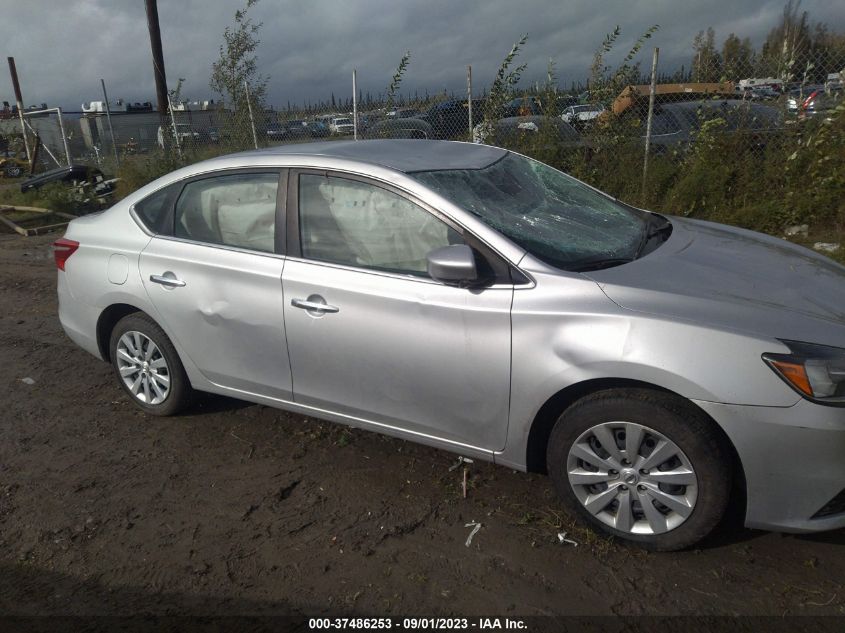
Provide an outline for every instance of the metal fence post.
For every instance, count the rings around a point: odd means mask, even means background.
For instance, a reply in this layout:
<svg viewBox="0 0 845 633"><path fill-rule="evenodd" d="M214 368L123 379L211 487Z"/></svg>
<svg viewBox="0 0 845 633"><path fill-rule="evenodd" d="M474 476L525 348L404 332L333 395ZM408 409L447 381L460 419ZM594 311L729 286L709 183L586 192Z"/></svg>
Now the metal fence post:
<svg viewBox="0 0 845 633"><path fill-rule="evenodd" d="M168 107L170 114L172 128L178 155L180 160L182 159L182 153L173 108L169 93L168 92L167 101ZM162 141L164 138L164 134L162 134Z"/></svg>
<svg viewBox="0 0 845 633"><path fill-rule="evenodd" d="M116 167L119 168L119 160L115 137L111 119L109 102L104 81L101 77L101 84L104 98L108 124L112 142L115 161L116 161Z"/></svg>
<svg viewBox="0 0 845 633"><path fill-rule="evenodd" d="M471 65L467 65L467 92L468 114L468 128L470 141L473 141L473 121L472 98L472 72Z"/></svg>
<svg viewBox="0 0 845 633"><path fill-rule="evenodd" d="M63 120L61 108L56 108L60 130L62 138L66 159L68 168L71 166L71 158L68 144L63 123Z"/></svg>
<svg viewBox="0 0 845 633"><path fill-rule="evenodd" d="M358 139L358 117L357 94L357 71L353 68L352 75L353 105L353 139L357 141Z"/></svg>
<svg viewBox="0 0 845 633"><path fill-rule="evenodd" d="M251 105L251 100L249 90L248 83L245 79L244 84L249 116L251 127L254 144L254 148L258 150L258 143L256 130Z"/></svg>
<svg viewBox="0 0 845 633"><path fill-rule="evenodd" d="M656 72L659 54L659 48L655 48L653 56L649 97L645 143L641 192L641 195L644 199L646 186L652 126L656 87Z"/></svg>

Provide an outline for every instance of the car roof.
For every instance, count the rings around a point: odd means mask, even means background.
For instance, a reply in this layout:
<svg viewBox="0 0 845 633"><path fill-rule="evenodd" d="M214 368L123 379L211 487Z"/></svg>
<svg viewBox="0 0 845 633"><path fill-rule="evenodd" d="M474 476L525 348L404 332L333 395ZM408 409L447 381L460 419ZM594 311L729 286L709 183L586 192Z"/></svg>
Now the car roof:
<svg viewBox="0 0 845 633"><path fill-rule="evenodd" d="M242 153L246 156L266 156L270 155L287 156L315 156L339 158L377 165L407 173L421 171L456 169L481 169L497 161L507 154L507 150L486 145L451 141L429 140L379 139L378 140L342 141L334 141L275 146Z"/></svg>

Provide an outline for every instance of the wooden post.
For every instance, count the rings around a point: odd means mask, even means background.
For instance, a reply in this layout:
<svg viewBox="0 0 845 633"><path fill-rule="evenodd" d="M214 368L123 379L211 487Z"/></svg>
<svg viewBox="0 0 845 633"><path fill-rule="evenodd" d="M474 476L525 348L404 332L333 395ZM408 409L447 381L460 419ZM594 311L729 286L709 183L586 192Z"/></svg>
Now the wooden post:
<svg viewBox="0 0 845 633"><path fill-rule="evenodd" d="M157 0L145 0L146 11L150 41L154 70L154 74L156 89L158 111L162 118L166 115L168 107L168 94L158 14L157 5Z"/></svg>
<svg viewBox="0 0 845 633"><path fill-rule="evenodd" d="M32 157L29 145L23 113L24 109L23 100L18 78L14 57L9 56L7 59L11 76L21 126L24 144L28 161L32 161Z"/></svg>

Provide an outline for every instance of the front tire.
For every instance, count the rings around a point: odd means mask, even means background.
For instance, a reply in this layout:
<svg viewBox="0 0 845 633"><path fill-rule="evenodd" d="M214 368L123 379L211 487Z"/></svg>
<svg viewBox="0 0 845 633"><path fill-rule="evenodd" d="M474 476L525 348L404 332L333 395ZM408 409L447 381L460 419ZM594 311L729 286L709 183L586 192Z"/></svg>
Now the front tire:
<svg viewBox="0 0 845 633"><path fill-rule="evenodd" d="M563 412L552 431L547 449L548 470L557 491L569 511L582 517L596 529L649 550L672 551L690 547L706 537L722 520L729 502L732 479L732 460L713 422L692 404L677 396L646 389L620 389L602 391L582 398Z"/></svg>
<svg viewBox="0 0 845 633"><path fill-rule="evenodd" d="M177 353L171 341L157 323L145 314L138 312L124 317L115 325L110 338L110 359L120 385L136 405L149 414L160 416L174 415L185 408L193 401L194 393Z"/></svg>

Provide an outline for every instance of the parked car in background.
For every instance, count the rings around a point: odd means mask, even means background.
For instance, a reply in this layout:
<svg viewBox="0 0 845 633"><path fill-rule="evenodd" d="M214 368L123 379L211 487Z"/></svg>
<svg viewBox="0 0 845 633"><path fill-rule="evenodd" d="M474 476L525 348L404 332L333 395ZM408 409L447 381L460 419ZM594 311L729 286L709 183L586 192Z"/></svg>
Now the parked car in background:
<svg viewBox="0 0 845 633"><path fill-rule="evenodd" d="M303 119L295 119L284 122L284 124L287 130L288 138L292 140L296 140L306 138L310 136L310 132L308 126L308 122Z"/></svg>
<svg viewBox="0 0 845 633"><path fill-rule="evenodd" d="M386 119L387 117L382 112L372 111L371 112L359 113L358 118L358 126L360 132L365 133L377 123Z"/></svg>
<svg viewBox="0 0 845 633"><path fill-rule="evenodd" d="M502 114L502 118L539 115L537 116L559 116L564 113L567 107L577 105L579 102L576 96L565 94L552 94L548 108L543 100L549 98L545 95L535 96L524 96L514 99L507 103Z"/></svg>
<svg viewBox="0 0 845 633"><path fill-rule="evenodd" d="M334 117L329 124L329 128L332 135L343 135L352 134L354 130L354 125L350 117Z"/></svg>
<svg viewBox="0 0 845 633"><path fill-rule="evenodd" d="M176 123L175 132L172 126L159 126L157 130L157 143L160 148L165 148L165 141L169 144L175 143L177 137L180 146L190 147L198 145L201 142L202 136L199 131L195 130L191 124L185 123Z"/></svg>
<svg viewBox="0 0 845 633"><path fill-rule="evenodd" d="M315 138L322 138L327 137L331 134L328 125L324 121L318 120L306 122L307 131L310 137Z"/></svg>
<svg viewBox="0 0 845 633"><path fill-rule="evenodd" d="M469 136L470 124L469 104L467 100L451 99L434 104L420 118L431 126L435 139L450 139L465 138ZM473 127L484 119L484 99L472 99L472 123Z"/></svg>
<svg viewBox="0 0 845 633"><path fill-rule="evenodd" d="M402 108L396 109L387 113L386 116L396 118L413 118L418 117L421 113L420 109L415 108Z"/></svg>
<svg viewBox="0 0 845 633"><path fill-rule="evenodd" d="M284 140L296 140L306 138L312 135L309 127L308 122L303 119L294 119L289 121L273 122L267 126L266 134L268 139L281 141Z"/></svg>
<svg viewBox="0 0 845 633"><path fill-rule="evenodd" d="M573 105L566 107L561 116L562 120L569 124L578 125L584 125L592 122L600 116L605 109L599 104L584 104L582 105Z"/></svg>
<svg viewBox="0 0 845 633"><path fill-rule="evenodd" d="M361 133L362 138L371 139L432 139L436 138L434 130L427 121L419 118L396 118L392 117L378 120L367 126Z"/></svg>
<svg viewBox="0 0 845 633"><path fill-rule="evenodd" d="M287 135L287 129L285 125L279 122L272 122L266 125L265 136L270 140L284 140Z"/></svg>
<svg viewBox="0 0 845 633"><path fill-rule="evenodd" d="M581 135L569 124L556 117L537 115L506 117L498 120L491 124L487 122L481 122L473 128L473 142L508 147L524 147L524 143L538 138L560 149L577 147L582 144Z"/></svg>
<svg viewBox="0 0 845 633"><path fill-rule="evenodd" d="M285 145L198 162L148 184L100 214L74 219L54 246L61 326L74 343L111 364L119 389L147 415L174 415L189 405L198 391L217 393L422 443L523 471L548 472L563 505L596 530L649 549L672 550L693 546L719 526L731 502L739 504L748 527L799 533L845 528L845 267L801 246L747 230L635 209L544 164L500 148L468 143L394 140Z"/></svg>
<svg viewBox="0 0 845 633"><path fill-rule="evenodd" d="M441 139L466 139L470 134L470 108L467 100L450 99L433 104L426 112L410 117L402 117L399 125L386 124L386 121L395 120L397 117L382 117L377 114L364 115L369 120L360 128L368 138L418 138ZM474 127L484 119L484 99L472 99L472 118Z"/></svg>
<svg viewBox="0 0 845 633"><path fill-rule="evenodd" d="M218 128L214 126L209 126L198 130L199 134L199 140L203 143L216 144L220 142L220 133Z"/></svg>
<svg viewBox="0 0 845 633"><path fill-rule="evenodd" d="M772 134L783 128L783 117L778 108L738 99L660 103L655 106L652 123L652 134L650 144L652 151L660 153L689 144L694 143L703 123L717 119L724 123L717 129L722 133L747 135L745 146L764 145ZM625 115L640 118L642 135L645 135L644 113L630 112Z"/></svg>
<svg viewBox="0 0 845 633"><path fill-rule="evenodd" d="M799 114L800 117L810 117L820 115L828 115L834 108L843 103L843 94L845 94L842 90L830 90L818 89L809 94L800 107Z"/></svg>
<svg viewBox="0 0 845 633"><path fill-rule="evenodd" d="M539 115L543 115L540 98L534 96L524 96L513 99L505 105L501 118L506 118Z"/></svg>
<svg viewBox="0 0 845 633"><path fill-rule="evenodd" d="M748 98L759 100L764 100L771 101L777 99L781 96L780 92L770 86L760 86L762 87L752 88L748 91Z"/></svg>
<svg viewBox="0 0 845 633"><path fill-rule="evenodd" d="M787 94L785 103L787 112L791 114L798 114L799 111L806 98L815 91L824 89L824 85L805 85L803 86L798 86L789 90Z"/></svg>

